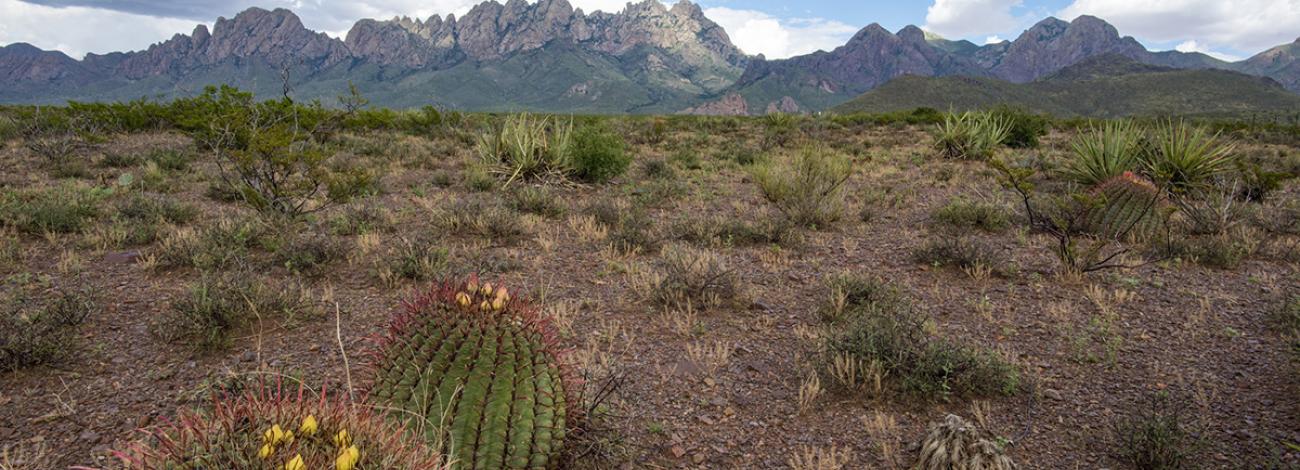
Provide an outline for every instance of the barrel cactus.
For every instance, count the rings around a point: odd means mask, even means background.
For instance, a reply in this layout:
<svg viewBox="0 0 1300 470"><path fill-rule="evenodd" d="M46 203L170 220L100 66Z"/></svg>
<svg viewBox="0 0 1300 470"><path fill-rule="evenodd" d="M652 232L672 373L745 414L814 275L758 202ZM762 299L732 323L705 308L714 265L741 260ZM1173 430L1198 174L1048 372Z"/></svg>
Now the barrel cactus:
<svg viewBox="0 0 1300 470"><path fill-rule="evenodd" d="M428 439L445 447L459 469L551 469L558 468L565 436L576 419L573 381L560 357L549 325L527 301L514 297L508 289L472 278L463 282L442 282L407 302L404 309L396 315L373 357L373 376L367 393L371 402L394 410L393 415L428 433Z"/></svg>
<svg viewBox="0 0 1300 470"><path fill-rule="evenodd" d="M1161 194L1158 188L1149 181L1130 172L1126 172L1109 179L1093 187L1089 193L1086 222L1088 232L1103 238L1120 239L1131 235L1138 238L1144 238L1151 235L1158 226L1158 212Z"/></svg>
<svg viewBox="0 0 1300 470"><path fill-rule="evenodd" d="M440 450L429 446L421 436L410 432L368 407L310 392L299 386L285 387L281 384L262 383L243 392L223 394L215 399L211 410L184 412L176 421L146 431L146 437L127 450L116 453L125 468L145 470L164 469L302 469L366 470L370 469L445 470L450 468Z"/></svg>

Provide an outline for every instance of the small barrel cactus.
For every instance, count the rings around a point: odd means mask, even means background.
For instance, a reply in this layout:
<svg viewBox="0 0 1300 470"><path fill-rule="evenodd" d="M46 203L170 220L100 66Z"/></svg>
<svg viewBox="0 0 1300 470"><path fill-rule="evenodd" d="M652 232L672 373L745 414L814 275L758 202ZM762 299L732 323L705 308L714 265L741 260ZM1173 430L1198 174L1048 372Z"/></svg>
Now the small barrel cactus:
<svg viewBox="0 0 1300 470"><path fill-rule="evenodd" d="M985 438L975 426L958 416L949 414L942 423L934 424L922 443L918 460L912 470L1013 470L1017 468L1013 461L1003 453L1002 447L997 443Z"/></svg>
<svg viewBox="0 0 1300 470"><path fill-rule="evenodd" d="M408 431L365 406L328 398L323 394L307 393L304 388L286 389L280 384L260 383L246 392L230 393L216 399L210 411L183 412L177 421L146 431L147 437L127 450L116 453L125 468L143 470L168 469L274 469L295 470L318 469L351 470L386 469L417 470L446 470L450 468L440 450L430 447L421 436Z"/></svg>
<svg viewBox="0 0 1300 470"><path fill-rule="evenodd" d="M1158 212L1161 195L1159 189L1149 181L1128 171L1100 183L1091 190L1090 195L1092 202L1087 208L1086 228L1088 232L1103 238L1118 239L1130 236L1144 238L1151 235L1158 226Z"/></svg>
<svg viewBox="0 0 1300 470"><path fill-rule="evenodd" d="M567 431L575 419L575 386L559 356L550 327L526 301L513 297L508 289L472 278L464 282L444 282L413 298L395 318L374 356L373 374L368 394L371 402L395 410L394 415L427 432L430 440L447 448L458 469L557 469Z"/></svg>

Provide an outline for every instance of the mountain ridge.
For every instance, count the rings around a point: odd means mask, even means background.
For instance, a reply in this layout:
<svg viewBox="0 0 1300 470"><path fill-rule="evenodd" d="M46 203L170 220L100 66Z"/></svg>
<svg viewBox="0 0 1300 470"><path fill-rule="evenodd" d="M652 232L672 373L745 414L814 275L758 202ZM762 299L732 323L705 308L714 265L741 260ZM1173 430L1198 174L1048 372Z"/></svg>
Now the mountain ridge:
<svg viewBox="0 0 1300 470"><path fill-rule="evenodd" d="M286 75L297 98L333 97L353 82L379 106L410 107L430 104L489 111L530 110L559 112L748 114L823 111L903 76L994 78L1016 83L1029 83L1093 57L1115 54L1146 64L1184 69L1224 69L1273 78L1290 90L1300 92L1300 42L1276 47L1238 63L1223 62L1203 54L1172 51L1152 52L1102 19L1083 15L1069 22L1049 17L1021 33L1015 40L983 45L944 39L911 25L892 33L878 24L867 25L840 47L780 60L747 55L732 43L726 31L695 4L684 0L670 7L653 0L630 3L619 13L585 13L565 0L480 2L461 17L435 15L423 20L404 17L358 20L342 39L307 29L291 10L250 8L230 18L218 18L211 30L202 25L140 51L89 55L78 61L58 51L45 51L23 43L0 48L0 103L50 102L184 96L210 84L229 83L270 97L282 93ZM461 96L469 90L495 94L488 97Z"/></svg>

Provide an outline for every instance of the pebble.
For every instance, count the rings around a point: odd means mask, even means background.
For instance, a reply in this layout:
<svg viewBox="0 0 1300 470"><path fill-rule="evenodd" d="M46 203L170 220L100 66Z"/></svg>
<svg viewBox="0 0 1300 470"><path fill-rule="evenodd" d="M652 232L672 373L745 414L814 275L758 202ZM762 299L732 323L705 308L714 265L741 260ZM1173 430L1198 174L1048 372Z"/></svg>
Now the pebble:
<svg viewBox="0 0 1300 470"><path fill-rule="evenodd" d="M1043 395L1048 398L1057 401L1063 401L1063 397L1060 391L1052 389L1046 389L1043 391Z"/></svg>

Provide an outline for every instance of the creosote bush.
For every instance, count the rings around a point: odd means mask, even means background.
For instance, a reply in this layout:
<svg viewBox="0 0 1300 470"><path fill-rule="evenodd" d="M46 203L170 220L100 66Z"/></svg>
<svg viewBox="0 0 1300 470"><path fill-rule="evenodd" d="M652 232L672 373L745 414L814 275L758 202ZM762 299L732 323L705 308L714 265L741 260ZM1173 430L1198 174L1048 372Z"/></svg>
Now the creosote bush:
<svg viewBox="0 0 1300 470"><path fill-rule="evenodd" d="M191 267L205 270L212 269L222 269L247 264L250 249L258 243L266 228L260 221L244 218L224 218L211 225L198 228L182 227L162 238L154 255L160 268Z"/></svg>
<svg viewBox="0 0 1300 470"><path fill-rule="evenodd" d="M442 281L409 300L394 317L372 356L370 383L366 393L370 401L387 409L392 417L423 433L455 459L457 468L512 469L555 469L560 465L568 435L580 420L577 384L560 354L553 330L530 302L508 288L472 277L465 281Z"/></svg>
<svg viewBox="0 0 1300 470"><path fill-rule="evenodd" d="M1006 209L996 204L967 200L959 197L950 201L933 212L931 220L949 227L960 229L978 229L990 232L997 232L1006 229L1009 225L1009 219Z"/></svg>
<svg viewBox="0 0 1300 470"><path fill-rule="evenodd" d="M798 225L808 227L821 227L838 220L842 215L844 204L844 186L852 173L851 161L846 157L828 148L808 146L793 155L779 157L754 166L752 172L755 180L766 199L774 204L789 220Z"/></svg>
<svg viewBox="0 0 1300 470"><path fill-rule="evenodd" d="M602 183L624 174L631 162L631 157L625 153L625 145L621 136L603 127L595 125L587 125L578 129L573 135L570 149L573 175L581 180L592 183Z"/></svg>
<svg viewBox="0 0 1300 470"><path fill-rule="evenodd" d="M42 235L46 233L78 233L85 229L94 218L100 215L100 203L107 193L103 190L85 188L69 185L50 188L13 191L9 190L0 190L0 226L9 226L29 235Z"/></svg>
<svg viewBox="0 0 1300 470"><path fill-rule="evenodd" d="M147 430L147 436L125 450L116 453L125 468L135 470L198 468L307 470L312 469L354 470L375 469L410 470L451 470L449 459L419 433L404 428L367 405L347 402L344 396L332 397L323 392L308 391L303 385L287 386L281 381L262 380L244 390L226 390L215 396L209 410L184 410L178 420Z"/></svg>
<svg viewBox="0 0 1300 470"><path fill-rule="evenodd" d="M827 322L822 347L820 368L844 388L857 389L874 380L887 379L891 386L908 395L929 399L1013 394L1020 389L1020 374L1017 367L996 353L966 346L926 333L925 320L906 301L895 298L890 288L881 286L875 281L838 278L827 284L832 314L821 314ZM856 371L849 374L843 373L846 369Z"/></svg>

